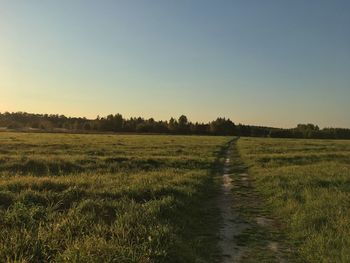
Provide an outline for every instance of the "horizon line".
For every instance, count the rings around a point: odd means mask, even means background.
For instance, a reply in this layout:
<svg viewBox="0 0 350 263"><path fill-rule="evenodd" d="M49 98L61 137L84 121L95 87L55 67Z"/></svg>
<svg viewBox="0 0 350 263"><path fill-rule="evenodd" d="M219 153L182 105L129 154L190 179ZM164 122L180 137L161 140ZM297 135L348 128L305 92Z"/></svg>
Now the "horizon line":
<svg viewBox="0 0 350 263"><path fill-rule="evenodd" d="M63 116L67 118L76 118L85 119L91 121L96 120L98 117L103 118L108 116L109 115L115 115L120 114L123 118L127 119L136 118L141 118L145 120L153 119L154 120L158 122L161 121L168 121L173 118L173 119L178 120L179 117L183 115L187 117L187 115L185 114L181 114L177 117L172 116L167 119L157 119L153 117L142 117L141 115L137 116L126 116L121 113L117 112L115 113L111 113L104 115L97 114L96 117L80 116L69 115L56 113L37 113L25 111L0 111L0 114L11 113L9 114L23 113L37 115L46 115L53 116L51 115ZM266 125L260 124L248 124L241 122L235 122L232 118L224 116L217 116L216 119L211 120L207 121L195 121L188 119L188 122L190 122L194 124L196 123L203 124L208 124L214 121L219 118L223 118L229 120L230 120L236 125L251 126L268 128L283 129L291 129L295 128L300 124L312 124L319 127L321 129L333 128L334 129L350 129L349 127L340 127L326 126L320 127L317 123L307 122L306 123L300 122L293 127L284 127L280 126L280 127Z"/></svg>

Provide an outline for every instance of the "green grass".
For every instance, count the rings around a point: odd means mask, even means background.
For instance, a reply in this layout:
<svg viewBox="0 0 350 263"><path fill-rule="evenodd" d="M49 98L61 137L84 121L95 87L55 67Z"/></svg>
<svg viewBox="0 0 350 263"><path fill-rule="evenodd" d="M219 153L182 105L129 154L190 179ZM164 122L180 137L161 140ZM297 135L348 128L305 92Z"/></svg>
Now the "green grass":
<svg viewBox="0 0 350 263"><path fill-rule="evenodd" d="M350 141L316 140L271 139L255 138L243 138L238 141L238 146L242 160L248 166L257 192L263 196L267 205L266 209L270 211L282 223L284 233L287 237L294 254L294 260L301 262L350 262Z"/></svg>
<svg viewBox="0 0 350 263"><path fill-rule="evenodd" d="M219 188L217 178L221 161L220 154L230 138L224 137L183 136L91 135L41 134L0 133L0 262L183 262L214 262L217 258L216 236L220 216L212 202Z"/></svg>

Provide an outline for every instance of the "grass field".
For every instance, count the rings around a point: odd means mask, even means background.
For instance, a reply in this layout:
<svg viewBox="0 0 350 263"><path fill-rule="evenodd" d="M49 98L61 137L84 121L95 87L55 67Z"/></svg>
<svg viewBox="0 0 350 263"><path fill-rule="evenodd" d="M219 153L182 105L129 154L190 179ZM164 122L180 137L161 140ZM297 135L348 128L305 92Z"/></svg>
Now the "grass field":
<svg viewBox="0 0 350 263"><path fill-rule="evenodd" d="M190 262L214 262L214 257L217 252L214 239L217 231L219 214L214 219L215 207L209 205L219 188L215 176L221 161L220 152L230 139L226 137L182 136L94 135L40 134L0 133L0 262Z"/></svg>
<svg viewBox="0 0 350 263"><path fill-rule="evenodd" d="M267 208L281 223L294 254L293 260L300 262L350 262L350 141L309 140L276 139L254 138L243 138L238 141L238 148L242 159L249 168L256 190L264 197L267 204Z"/></svg>
<svg viewBox="0 0 350 263"><path fill-rule="evenodd" d="M2 132L0 139L0 262L136 262L140 263L157 262L221 262L217 239L220 227L220 212L216 202L220 189L223 161L230 137L142 135L87 135L8 133ZM249 224L248 228L235 237L237 242L245 252L244 262L279 262L283 256L289 262L350 262L350 141L273 139L263 138L242 138L232 145L232 182L233 208L238 217ZM273 228L267 228L257 223L257 217L273 223ZM270 249L271 244L281 244L277 252Z"/></svg>

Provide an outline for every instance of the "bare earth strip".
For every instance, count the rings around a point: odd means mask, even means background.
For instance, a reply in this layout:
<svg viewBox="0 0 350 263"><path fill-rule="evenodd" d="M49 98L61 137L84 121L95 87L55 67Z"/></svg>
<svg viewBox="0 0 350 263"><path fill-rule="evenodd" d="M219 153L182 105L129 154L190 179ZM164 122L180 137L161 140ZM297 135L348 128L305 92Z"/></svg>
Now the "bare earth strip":
<svg viewBox="0 0 350 263"><path fill-rule="evenodd" d="M279 238L275 238L275 233L278 233L278 225L275 220L266 216L266 212L263 211L263 203L253 187L253 182L249 176L247 167L241 161L236 144L237 140L234 140L231 144L226 153L222 179L221 193L218 199L218 206L220 210L222 219L222 224L220 230L219 246L222 251L222 263L255 262L275 262L282 263L286 262L283 255Z"/></svg>
<svg viewBox="0 0 350 263"><path fill-rule="evenodd" d="M221 194L218 200L219 207L221 212L223 222L220 231L220 238L219 245L221 249L223 256L223 262L226 263L240 262L242 256L244 251L244 248L238 246L236 241L234 237L242 232L249 226L240 220L237 213L235 213L233 209L233 204L232 185L232 180L230 176L231 171L231 167L232 145L227 151L223 172L223 178L222 189Z"/></svg>

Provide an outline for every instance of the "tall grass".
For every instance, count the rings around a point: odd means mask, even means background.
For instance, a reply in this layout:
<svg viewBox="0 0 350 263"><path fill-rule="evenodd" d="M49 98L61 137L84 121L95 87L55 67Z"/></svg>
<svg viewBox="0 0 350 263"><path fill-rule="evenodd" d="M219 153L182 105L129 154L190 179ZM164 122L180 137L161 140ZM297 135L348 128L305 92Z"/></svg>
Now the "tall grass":
<svg viewBox="0 0 350 263"><path fill-rule="evenodd" d="M271 210L285 225L285 230L292 244L296 259L302 262L350 262L350 153L350 141L312 140L270 139L242 138L238 143L241 155L246 164L250 165L250 172L255 181L255 187L264 195Z"/></svg>
<svg viewBox="0 0 350 263"><path fill-rule="evenodd" d="M217 159L221 149L229 139L225 137L92 135L0 133L0 262L215 262L217 250L215 246L215 236L219 215L215 216L215 207L208 205L217 189L215 178Z"/></svg>

